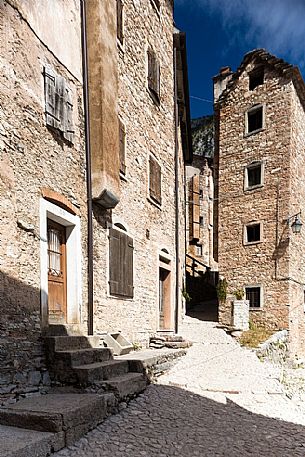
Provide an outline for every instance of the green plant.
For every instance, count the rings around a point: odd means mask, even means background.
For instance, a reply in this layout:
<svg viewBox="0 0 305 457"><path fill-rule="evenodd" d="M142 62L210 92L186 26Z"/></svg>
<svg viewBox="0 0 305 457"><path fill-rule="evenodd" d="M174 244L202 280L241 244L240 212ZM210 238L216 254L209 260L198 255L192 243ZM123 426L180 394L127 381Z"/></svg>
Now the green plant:
<svg viewBox="0 0 305 457"><path fill-rule="evenodd" d="M233 294L237 300L242 300L244 297L245 293L243 289L238 289L234 291Z"/></svg>
<svg viewBox="0 0 305 457"><path fill-rule="evenodd" d="M134 351L138 351L142 349L142 347L141 343L137 342L133 342L132 345L133 343L133 349Z"/></svg>
<svg viewBox="0 0 305 457"><path fill-rule="evenodd" d="M226 280L227 279L220 279L216 287L217 296L219 301L223 303L224 302L226 301L227 294L227 290L228 284Z"/></svg>
<svg viewBox="0 0 305 457"><path fill-rule="evenodd" d="M192 298L186 290L184 290L186 289L182 290L182 295L188 304L192 299Z"/></svg>

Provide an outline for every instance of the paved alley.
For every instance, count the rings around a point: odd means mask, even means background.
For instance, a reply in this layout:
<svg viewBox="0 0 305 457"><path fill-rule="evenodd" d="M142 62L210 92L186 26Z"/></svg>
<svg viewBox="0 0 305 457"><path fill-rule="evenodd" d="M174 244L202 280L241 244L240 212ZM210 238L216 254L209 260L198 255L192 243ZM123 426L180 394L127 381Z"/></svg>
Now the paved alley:
<svg viewBox="0 0 305 457"><path fill-rule="evenodd" d="M277 369L268 364L260 362L253 352L241 347L213 322L204 322L187 316L180 332L194 343L185 356L165 375L158 379L158 384L152 385L141 395L127 405L123 405L120 413L111 417L83 438L75 445L56 453L55 457L121 457L214 456L278 456L305 456L305 408L287 398L278 380L280 374Z"/></svg>

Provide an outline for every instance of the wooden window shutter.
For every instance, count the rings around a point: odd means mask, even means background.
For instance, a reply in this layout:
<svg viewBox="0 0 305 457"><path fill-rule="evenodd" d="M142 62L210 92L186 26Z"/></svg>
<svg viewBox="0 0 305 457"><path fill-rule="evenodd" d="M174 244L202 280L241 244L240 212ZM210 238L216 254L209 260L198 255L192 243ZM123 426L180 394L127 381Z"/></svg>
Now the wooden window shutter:
<svg viewBox="0 0 305 457"><path fill-rule="evenodd" d="M114 229L110 229L109 234L109 276L110 294L115 295L120 294L120 256L121 258L120 250L120 246L121 242L120 237L120 232Z"/></svg>
<svg viewBox="0 0 305 457"><path fill-rule="evenodd" d="M71 92L69 88L65 85L64 90L63 111L63 135L66 140L72 143L73 143L74 132L75 132L73 121L73 106Z"/></svg>
<svg viewBox="0 0 305 457"><path fill-rule="evenodd" d="M151 0L151 3L156 7L159 12L160 10L160 0Z"/></svg>
<svg viewBox="0 0 305 457"><path fill-rule="evenodd" d="M44 69L44 77L45 99L45 106L46 120L46 124L51 127L58 128L60 123L60 119L56 111L56 101L55 103L56 95L56 75L50 66L46 66Z"/></svg>
<svg viewBox="0 0 305 457"><path fill-rule="evenodd" d="M152 51L150 50L148 50L148 88L151 90L153 90L154 70L154 56Z"/></svg>
<svg viewBox="0 0 305 457"><path fill-rule="evenodd" d="M110 294L120 296L131 298L133 297L133 239L125 233L115 229L110 229L109 236L109 244L110 242L109 251L109 274Z"/></svg>
<svg viewBox="0 0 305 457"><path fill-rule="evenodd" d="M154 52L150 49L149 51L148 49L148 86L149 90L153 93L155 97L157 102L159 103L160 93L160 64Z"/></svg>
<svg viewBox="0 0 305 457"><path fill-rule="evenodd" d="M150 197L154 199L156 201L161 204L161 168L157 161L151 155L149 165L149 183Z"/></svg>
<svg viewBox="0 0 305 457"><path fill-rule="evenodd" d="M120 172L125 175L126 173L125 154L126 134L125 127L121 120L119 118L119 134L120 160Z"/></svg>
<svg viewBox="0 0 305 457"><path fill-rule="evenodd" d="M122 0L117 0L117 37L121 44L123 44L123 5Z"/></svg>
<svg viewBox="0 0 305 457"><path fill-rule="evenodd" d="M201 176L197 175L192 178L193 189L192 187L192 202L193 213L192 217L193 229L193 239L195 240L199 240L200 236L200 177Z"/></svg>
<svg viewBox="0 0 305 457"><path fill-rule="evenodd" d="M121 278L121 286L122 284L121 294L126 297L131 298L133 297L133 239L124 233L120 233L121 239L121 257L122 261Z"/></svg>

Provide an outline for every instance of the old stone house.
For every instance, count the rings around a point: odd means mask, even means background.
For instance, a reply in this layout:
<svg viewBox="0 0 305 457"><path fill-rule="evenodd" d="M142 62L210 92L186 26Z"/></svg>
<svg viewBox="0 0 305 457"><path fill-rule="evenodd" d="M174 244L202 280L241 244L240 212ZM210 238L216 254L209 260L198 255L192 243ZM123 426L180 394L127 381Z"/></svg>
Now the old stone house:
<svg viewBox="0 0 305 457"><path fill-rule="evenodd" d="M228 281L228 292L232 294L238 289L243 289L250 304L250 318L253 322L271 329L288 329L291 354L305 355L305 345L304 287L305 281L304 251L305 235L303 229L297 234L304 212L304 181L305 113L305 85L298 68L287 63L261 49L247 53L237 71L233 72L226 66L214 79L215 109L216 117L215 178L215 252L219 265L219 273ZM231 320L231 299L220 307L220 321L227 323Z"/></svg>
<svg viewBox="0 0 305 457"><path fill-rule="evenodd" d="M37 391L50 382L41 338L56 324L62 325L67 333L103 335L108 332L120 331L132 341L147 345L150 335L158 331L176 332L182 310L182 291L184 278L184 163L191 160L185 38L173 25L173 3L169 0L121 0L97 1L56 0L42 4L38 1L0 0L1 64L0 119L0 320L1 336L0 371L1 398Z"/></svg>

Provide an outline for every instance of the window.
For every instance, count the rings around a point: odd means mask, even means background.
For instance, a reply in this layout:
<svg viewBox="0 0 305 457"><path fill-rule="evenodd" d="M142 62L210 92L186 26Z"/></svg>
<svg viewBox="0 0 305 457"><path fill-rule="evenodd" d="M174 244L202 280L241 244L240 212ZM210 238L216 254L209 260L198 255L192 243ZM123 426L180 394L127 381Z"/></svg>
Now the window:
<svg viewBox="0 0 305 457"><path fill-rule="evenodd" d="M263 84L264 82L264 68L259 68L257 69L256 69L249 74L249 90L253 90L258 86Z"/></svg>
<svg viewBox="0 0 305 457"><path fill-rule="evenodd" d="M156 8L159 13L160 11L160 0L151 0L152 5Z"/></svg>
<svg viewBox="0 0 305 457"><path fill-rule="evenodd" d="M260 223L251 223L245 227L245 244L256 243L261 241L262 233L262 228Z"/></svg>
<svg viewBox="0 0 305 457"><path fill-rule="evenodd" d="M124 37L123 32L123 4L122 0L117 0L117 38L119 41L122 46L123 44Z"/></svg>
<svg viewBox="0 0 305 457"><path fill-rule="evenodd" d="M109 232L109 278L110 294L122 297L133 298L133 239L126 233L118 229L111 228Z"/></svg>
<svg viewBox="0 0 305 457"><path fill-rule="evenodd" d="M204 220L203 216L200 216L199 219L199 224L200 226L204 226Z"/></svg>
<svg viewBox="0 0 305 457"><path fill-rule="evenodd" d="M246 294L246 300L249 300L249 307L252 308L260 308L262 304L261 295L261 287L259 286L251 286L245 288Z"/></svg>
<svg viewBox="0 0 305 457"><path fill-rule="evenodd" d="M202 256L203 254L203 246L201 245L196 245L196 255L198 256Z"/></svg>
<svg viewBox="0 0 305 457"><path fill-rule="evenodd" d="M126 135L125 127L121 120L119 118L119 142L120 162L120 173L124 175L125 177L126 172L125 155Z"/></svg>
<svg viewBox="0 0 305 457"><path fill-rule="evenodd" d="M149 194L151 198L159 204L161 204L161 168L157 161L154 157L150 156L149 163Z"/></svg>
<svg viewBox="0 0 305 457"><path fill-rule="evenodd" d="M56 74L50 66L46 66L44 69L45 109L46 117L46 125L61 132L62 136L69 142L73 143L74 128L73 123L73 107L71 91L67 85L65 78L62 77Z"/></svg>
<svg viewBox="0 0 305 457"><path fill-rule="evenodd" d="M159 105L160 103L160 65L155 54L153 50L149 49L151 50L148 50L148 88L150 92L155 103Z"/></svg>
<svg viewBox="0 0 305 457"><path fill-rule="evenodd" d="M257 131L263 128L263 107L264 106L260 105L259 106L255 106L248 111L247 114L246 122L247 124L246 133L252 133Z"/></svg>
<svg viewBox="0 0 305 457"><path fill-rule="evenodd" d="M245 189L250 189L262 186L263 184L263 163L261 162L253 162L245 168Z"/></svg>

